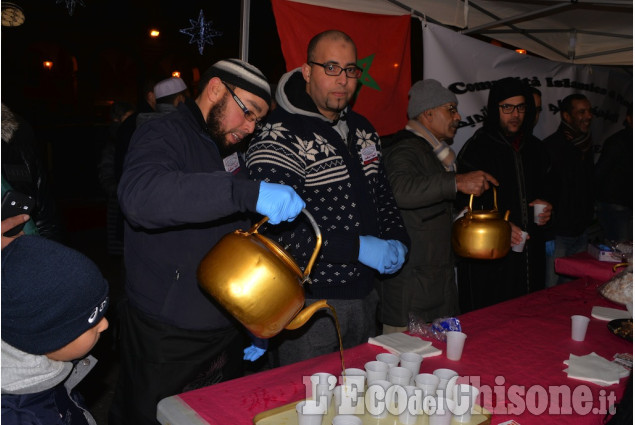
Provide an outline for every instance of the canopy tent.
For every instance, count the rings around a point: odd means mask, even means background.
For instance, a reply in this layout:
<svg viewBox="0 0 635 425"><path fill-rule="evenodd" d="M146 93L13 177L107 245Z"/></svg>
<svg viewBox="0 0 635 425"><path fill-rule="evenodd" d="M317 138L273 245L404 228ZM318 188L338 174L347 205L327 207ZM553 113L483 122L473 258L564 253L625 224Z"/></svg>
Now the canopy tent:
<svg viewBox="0 0 635 425"><path fill-rule="evenodd" d="M466 35L482 35L516 47L554 61L576 64L617 65L632 65L633 13L633 1L605 0L508 0L306 0L292 0L298 2L339 9L369 13L395 15L411 14L453 28Z"/></svg>

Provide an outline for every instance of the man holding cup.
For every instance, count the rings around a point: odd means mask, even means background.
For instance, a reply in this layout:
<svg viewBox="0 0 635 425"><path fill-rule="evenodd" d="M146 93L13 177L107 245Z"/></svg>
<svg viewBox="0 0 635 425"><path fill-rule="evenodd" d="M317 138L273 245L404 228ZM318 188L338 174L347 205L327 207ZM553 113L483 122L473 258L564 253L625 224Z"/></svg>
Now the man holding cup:
<svg viewBox="0 0 635 425"><path fill-rule="evenodd" d="M494 82L488 96L487 116L483 126L463 145L457 159L459 173L482 169L496 178L500 184L497 189L497 207L500 212L510 211L509 221L512 227L511 246L518 245L525 240L523 249L511 250L504 258L493 260L460 259L458 270L459 298L462 313L491 305L529 293L545 287L545 245L537 226L544 226L550 219L552 206L546 199L548 158L538 139L533 136L532 132L535 116L535 106L530 87L517 78L507 77ZM474 209L492 209L495 204L492 191L487 191L473 204ZM539 204L546 205L538 223L534 223L532 208ZM457 196L459 206L468 205L468 196Z"/></svg>
<svg viewBox="0 0 635 425"><path fill-rule="evenodd" d="M498 186L498 181L489 173L479 170L460 174L456 172L455 155L449 145L456 133L461 117L457 109L458 103L456 95L432 78L416 82L409 91L408 115L410 119L405 128L391 137L383 139L385 163L388 177L411 240L411 254L400 273L381 279L381 310L384 333L407 330L410 312L427 321L458 314L458 301L454 273L454 260L451 245L451 230L454 213L452 204L458 193L480 195L493 184Z"/></svg>

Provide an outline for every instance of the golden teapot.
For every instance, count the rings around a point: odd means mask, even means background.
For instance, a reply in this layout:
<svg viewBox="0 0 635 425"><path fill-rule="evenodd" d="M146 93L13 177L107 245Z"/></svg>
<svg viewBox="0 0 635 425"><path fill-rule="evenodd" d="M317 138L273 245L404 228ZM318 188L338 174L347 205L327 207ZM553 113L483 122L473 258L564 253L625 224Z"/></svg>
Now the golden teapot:
<svg viewBox="0 0 635 425"><path fill-rule="evenodd" d="M308 218L317 236L315 248L303 273L290 255L275 242L257 232L258 228L267 221L269 217L265 217L248 231L238 230L226 235L208 252L199 265L197 274L200 285L234 317L239 321L254 335L260 338L269 338L276 335L283 329L298 329L319 309L328 307L326 300L317 301L303 310L305 299L303 285L307 280L318 254L322 241L321 233L314 219L305 208L302 211Z"/></svg>
<svg viewBox="0 0 635 425"><path fill-rule="evenodd" d="M473 195L470 195L469 205L466 214L454 222L452 230L452 245L457 255L464 257L478 259L496 259L504 257L510 251L511 241L511 227L509 223L509 209L502 218L498 211L496 187L492 186L494 193L494 209L472 211Z"/></svg>

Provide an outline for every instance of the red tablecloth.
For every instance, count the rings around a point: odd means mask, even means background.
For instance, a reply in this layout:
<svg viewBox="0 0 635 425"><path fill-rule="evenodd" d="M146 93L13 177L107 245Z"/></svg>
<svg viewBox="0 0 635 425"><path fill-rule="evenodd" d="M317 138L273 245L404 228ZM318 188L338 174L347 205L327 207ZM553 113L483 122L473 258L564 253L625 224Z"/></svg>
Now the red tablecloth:
<svg viewBox="0 0 635 425"><path fill-rule="evenodd" d="M619 263L613 262L606 262L600 261L594 258L589 254L585 252L581 252L567 257L555 258L555 271L559 274L580 278L586 277L604 282L608 281L617 273L622 270L621 268L613 272L613 267Z"/></svg>
<svg viewBox="0 0 635 425"><path fill-rule="evenodd" d="M464 331L468 336L461 361L448 361L444 355L424 359L420 372L429 372L442 367L454 369L463 377L467 377L483 391L478 402L494 413L491 424L495 425L513 418L522 425L537 424L602 424L608 406L618 403L623 394L626 378L611 387L603 387L590 383L567 378L563 361L569 359L569 354L584 355L594 352L610 360L615 353L632 353L632 344L610 333L605 322L591 318L585 342L574 342L570 337L570 316L577 313L589 316L594 305L620 308L597 295L598 281L580 279L487 308L459 316ZM171 401L184 402L187 410L192 409L205 421L211 424L251 424L255 414L307 397L303 378L320 371L337 374L341 371L339 353L333 353L295 364L263 372L171 397ZM346 366L363 368L365 362L373 359L384 349L368 344L364 344L345 351ZM550 401L549 392L555 389L564 390L565 396ZM433 345L445 351L445 344L435 340Z"/></svg>

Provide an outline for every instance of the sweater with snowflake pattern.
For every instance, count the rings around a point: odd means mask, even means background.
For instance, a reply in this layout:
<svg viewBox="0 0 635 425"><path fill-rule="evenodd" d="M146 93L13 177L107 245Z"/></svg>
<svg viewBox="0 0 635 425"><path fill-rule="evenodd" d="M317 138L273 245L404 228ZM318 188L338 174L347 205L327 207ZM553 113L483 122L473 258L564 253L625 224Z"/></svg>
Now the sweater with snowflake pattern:
<svg viewBox="0 0 635 425"><path fill-rule="evenodd" d="M323 240L318 257L310 274L311 284L305 284L307 298L362 299L372 290L375 271L358 261L360 235L372 235L386 240L397 239L409 247L409 240L382 164L379 137L372 125L362 116L346 108L335 123L322 116L305 90L305 82L297 69L284 75L280 81L276 98L278 106L269 116L265 125L252 142L247 153L247 163L251 178L292 186L307 204L306 208L316 221L321 231ZM280 243L294 258L297 264L304 270L316 246L315 233L306 217L302 213L295 221L274 226L263 226L260 231Z"/></svg>

